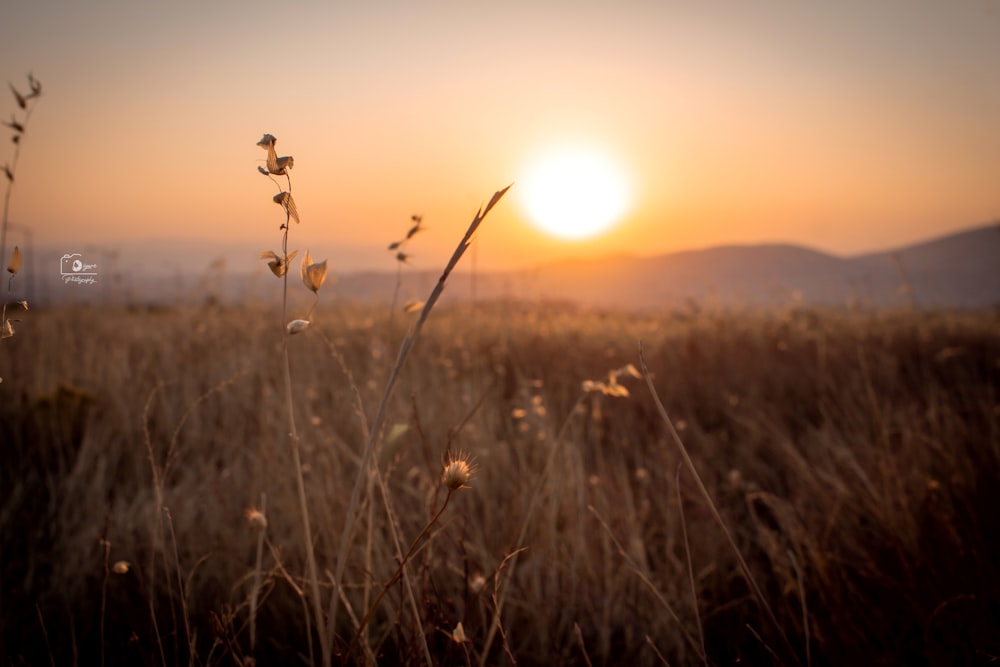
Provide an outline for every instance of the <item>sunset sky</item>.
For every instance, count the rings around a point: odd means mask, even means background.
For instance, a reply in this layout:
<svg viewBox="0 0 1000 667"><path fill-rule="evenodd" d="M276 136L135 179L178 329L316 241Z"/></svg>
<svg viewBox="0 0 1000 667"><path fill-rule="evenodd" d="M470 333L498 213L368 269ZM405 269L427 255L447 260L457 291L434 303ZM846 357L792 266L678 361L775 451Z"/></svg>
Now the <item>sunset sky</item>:
<svg viewBox="0 0 1000 667"><path fill-rule="evenodd" d="M411 2L319 3L235 1L158 3L102 0L94 2L6 2L0 13L0 77L23 89L30 70L45 88L27 131L11 205L11 220L33 230L35 244L71 251L84 246L110 250L153 238L225 254L232 268L260 263L248 249L277 249L281 210L270 201L276 188L255 170L266 154L254 144L266 131L278 137L278 153L294 155L293 190L302 218L290 245L329 258L334 270L394 266L385 246L406 232L411 214L422 214L427 230L411 246L415 267L440 269L475 212L498 188L515 185L479 234L476 259L482 269L522 268L560 258L626 253L647 255L724 243L793 242L842 255L897 245L1000 219L1000 2L893 0L717 2ZM587 241L555 240L530 224L518 194L519 182L545 154L559 147L600 151L616 164L629 184L631 203L619 226ZM0 118L8 120L16 104L4 91ZM10 161L14 146L3 136L0 162Z"/></svg>

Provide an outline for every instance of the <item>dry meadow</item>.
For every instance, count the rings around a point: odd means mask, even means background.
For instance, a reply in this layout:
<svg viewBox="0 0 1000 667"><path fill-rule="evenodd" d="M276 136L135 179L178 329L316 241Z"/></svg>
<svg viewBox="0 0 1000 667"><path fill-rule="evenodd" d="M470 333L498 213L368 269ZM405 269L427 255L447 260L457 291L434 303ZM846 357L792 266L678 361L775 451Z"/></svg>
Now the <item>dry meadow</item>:
<svg viewBox="0 0 1000 667"><path fill-rule="evenodd" d="M688 310L629 316L552 304L445 304L431 316L395 386L367 475L359 470L367 435L411 315L329 302L306 331L289 339L289 367L317 579L311 582L285 406L280 312L261 307L70 308L24 313L17 336L0 347L1 620L3 664L211 665L320 664L321 638L310 596L317 585L325 618L332 611L339 554L345 553L331 645L333 663L529 665L838 664L986 664L1000 657L1000 342L998 313ZM471 477L442 485L442 465L455 458L472 463ZM661 417L640 370L639 341L670 424ZM711 503L686 467L671 424L690 455ZM756 595L721 527L725 525L762 595Z"/></svg>

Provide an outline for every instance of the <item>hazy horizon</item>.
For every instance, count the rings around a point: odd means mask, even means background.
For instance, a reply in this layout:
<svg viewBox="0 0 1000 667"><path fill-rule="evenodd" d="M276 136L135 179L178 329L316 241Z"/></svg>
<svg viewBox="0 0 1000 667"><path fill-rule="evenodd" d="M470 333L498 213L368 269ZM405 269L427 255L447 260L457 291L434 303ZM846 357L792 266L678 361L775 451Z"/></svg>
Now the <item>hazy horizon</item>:
<svg viewBox="0 0 1000 667"><path fill-rule="evenodd" d="M67 242L37 246L33 250L51 260L59 255L78 253L96 258L112 257L120 268L129 269L142 268L153 272L202 271L222 260L228 269L237 272L266 272L264 263L257 255L272 246L250 240L235 242L214 241L208 242L195 238L178 238L162 237L100 244ZM680 253L697 252L726 247L791 246L824 254L834 258L845 259L880 253L889 253L898 249L935 241L942 238L1000 225L998 219L969 225L939 234L902 238L882 245L860 249L854 252L842 253L810 243L799 243L786 239L764 239L754 242L736 242L678 248L667 251L645 251L641 248L609 251L595 254L575 254L571 243L564 253L533 264L516 265L502 268L491 267L484 270L498 272L533 270L549 265L591 260L601 261L617 257L649 259ZM317 259L328 259L331 272L337 274L379 272L395 273L398 267L393 253L384 246L359 245L338 247L321 257L309 248ZM439 271L443 266L420 254L420 248L416 245L413 256L406 264L406 273ZM471 254L459 267L459 271L468 270ZM293 243L289 249L306 250ZM16 242L19 236L16 229L13 235Z"/></svg>

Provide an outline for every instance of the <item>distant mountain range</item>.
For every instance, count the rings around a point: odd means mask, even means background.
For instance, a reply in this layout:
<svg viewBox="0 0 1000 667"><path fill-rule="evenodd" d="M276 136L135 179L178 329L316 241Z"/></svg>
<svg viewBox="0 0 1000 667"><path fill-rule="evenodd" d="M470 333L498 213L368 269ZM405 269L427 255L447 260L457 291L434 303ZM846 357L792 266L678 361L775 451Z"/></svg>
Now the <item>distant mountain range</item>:
<svg viewBox="0 0 1000 667"><path fill-rule="evenodd" d="M567 260L520 271L470 273L458 271L450 278L445 300L508 299L537 302L574 302L582 305L631 309L654 309L679 306L688 302L757 307L797 304L830 306L859 305L873 307L981 308L1000 307L1000 221L916 244L863 255L840 257L795 245L780 244L719 246L649 257L615 256L589 260ZM115 255L89 253L89 259L101 262L97 284L67 284L63 271L53 269L28 278L27 290L44 304L71 301L106 302L191 302L209 297L219 300L272 300L274 280L260 262L255 275L236 274L220 260L198 272L157 269L107 271ZM358 272L336 275L331 289L338 299L389 304L397 287L397 272ZM398 303L425 298L439 278L439 271L402 271ZM42 252L37 264L50 268L60 266L58 254ZM130 256L141 255L142 250L130 249Z"/></svg>
<svg viewBox="0 0 1000 667"><path fill-rule="evenodd" d="M649 309L680 305L689 300L699 303L713 302L722 305L771 306L798 303L831 306L855 304L876 307L984 308L1000 306L1000 222L912 245L853 257L839 257L799 246L782 244L718 246L645 258L622 256L548 264L529 271L481 274L475 278L476 298L509 298L538 301L570 301L593 306ZM392 294L395 275L366 273L342 276L336 286L339 295L366 300ZM407 293L427 294L439 276L435 273L406 274ZM452 279L459 298L472 296L471 276L460 274Z"/></svg>

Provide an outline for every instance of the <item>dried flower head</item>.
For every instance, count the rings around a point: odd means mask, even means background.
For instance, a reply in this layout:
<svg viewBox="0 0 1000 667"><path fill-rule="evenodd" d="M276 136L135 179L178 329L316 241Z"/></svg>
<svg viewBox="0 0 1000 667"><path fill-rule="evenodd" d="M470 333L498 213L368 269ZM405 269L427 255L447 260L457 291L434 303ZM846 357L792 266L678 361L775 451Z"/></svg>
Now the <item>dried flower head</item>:
<svg viewBox="0 0 1000 667"><path fill-rule="evenodd" d="M444 466L442 476L442 485L453 491L467 486L468 483L475 471L475 465L471 463L469 456L461 451L450 455L449 459Z"/></svg>
<svg viewBox="0 0 1000 667"><path fill-rule="evenodd" d="M23 261L23 256L18 246L15 246L13 250L11 258L7 268L7 271L12 274L16 274L21 268Z"/></svg>
<svg viewBox="0 0 1000 667"><path fill-rule="evenodd" d="M301 265L301 275L303 282L307 288L316 293L325 280L327 273L327 260L319 263L313 263L308 249L303 258Z"/></svg>
<svg viewBox="0 0 1000 667"><path fill-rule="evenodd" d="M258 530L265 530L267 527L267 520L265 515L259 510L254 508L250 508L245 511L245 517L252 527Z"/></svg>
<svg viewBox="0 0 1000 667"><path fill-rule="evenodd" d="M465 634L463 625L461 621L459 621L454 629L452 633L452 637L453 641L460 644L469 641L467 635Z"/></svg>
<svg viewBox="0 0 1000 667"><path fill-rule="evenodd" d="M279 278L284 276L287 272L289 264L295 257L298 251L294 250L286 256L282 256L272 251L265 251L260 253L260 258L268 260L268 265L271 271Z"/></svg>
<svg viewBox="0 0 1000 667"><path fill-rule="evenodd" d="M623 385L619 383L619 378L624 376L636 378L642 378L641 374L631 363L620 368L611 370L608 374L607 379L601 381L585 380L582 384L582 390L586 393L601 393L609 396L627 398L630 394L627 388Z"/></svg>
<svg viewBox="0 0 1000 667"><path fill-rule="evenodd" d="M267 173L275 175L285 175L288 168L292 168L294 164L294 159L290 156L278 157L275 150L276 138L270 134L264 134L262 138L257 142L258 146L265 149L268 153L267 162Z"/></svg>
<svg viewBox="0 0 1000 667"><path fill-rule="evenodd" d="M309 320L296 319L291 321L285 326L288 333L293 335L304 331L311 323Z"/></svg>
<svg viewBox="0 0 1000 667"><path fill-rule="evenodd" d="M119 560L113 564L112 569L116 574L126 574L130 569L130 563L124 560Z"/></svg>
<svg viewBox="0 0 1000 667"><path fill-rule="evenodd" d="M472 593L477 594L482 591L486 583L485 577L481 573L477 573L469 577L468 586Z"/></svg>

